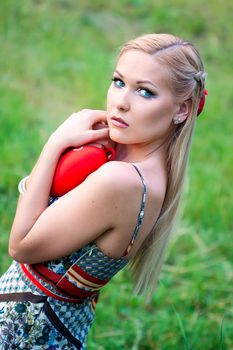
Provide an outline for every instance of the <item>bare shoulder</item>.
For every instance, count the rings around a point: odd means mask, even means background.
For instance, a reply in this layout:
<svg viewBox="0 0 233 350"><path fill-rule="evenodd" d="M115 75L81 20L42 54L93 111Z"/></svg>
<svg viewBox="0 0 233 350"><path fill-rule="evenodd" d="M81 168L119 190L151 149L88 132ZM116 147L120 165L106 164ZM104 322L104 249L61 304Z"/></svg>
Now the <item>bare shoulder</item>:
<svg viewBox="0 0 233 350"><path fill-rule="evenodd" d="M107 163L106 163L88 177L92 181L97 181L104 186L105 190L113 192L129 190L130 192L130 189L135 190L135 186L139 185L139 189L141 186L140 181L138 181L138 176L135 170L132 165L132 164L120 161L112 161Z"/></svg>
<svg viewBox="0 0 233 350"><path fill-rule="evenodd" d="M121 161L113 161L106 163L88 177L88 178L92 183L98 182L100 190L104 188L106 192L110 192L112 195L123 194L125 199L126 194L129 195L132 193L132 197L136 196L142 192L142 182L139 177L139 175L133 165L133 164ZM155 171L152 175L143 168L139 170L141 174L144 179L147 189L148 196L148 200L153 207L160 207L163 201L165 195L166 189L166 177L162 171Z"/></svg>
<svg viewBox="0 0 233 350"><path fill-rule="evenodd" d="M143 192L142 183L136 171L131 163L129 163L118 161L113 161L103 165L97 171L90 175L90 180L99 182L99 189L101 188L106 191L105 196L107 196L107 215L111 218L112 226L111 224L112 229L98 237L95 241L99 248L108 255L115 258L119 258L123 253L129 244L136 226L141 204L142 194Z"/></svg>
<svg viewBox="0 0 233 350"><path fill-rule="evenodd" d="M104 192L105 202L108 206L108 209L116 226L119 226L119 220L122 226L122 217L124 217L125 222L129 223L130 218L126 220L126 217L131 218L132 222L135 222L134 216L137 215L141 200L142 192L142 183L137 173L132 164L120 161L113 161L106 163L88 177L90 184L90 188L97 183L98 191L100 192Z"/></svg>
<svg viewBox="0 0 233 350"><path fill-rule="evenodd" d="M142 201L143 187L142 182L133 164L119 161L113 161L105 164L89 176L87 181L91 181L90 186L98 182L99 192L104 191L105 201L107 205L106 212L111 219L113 229L102 235L95 240L99 247L110 256L115 257L120 257L127 247L135 229L140 211ZM145 215L140 229L140 233L131 250L130 256L135 255L144 240L150 232L159 214L164 199L165 186L163 174L158 171L153 175L144 168L137 166L145 181L147 191L145 203Z"/></svg>

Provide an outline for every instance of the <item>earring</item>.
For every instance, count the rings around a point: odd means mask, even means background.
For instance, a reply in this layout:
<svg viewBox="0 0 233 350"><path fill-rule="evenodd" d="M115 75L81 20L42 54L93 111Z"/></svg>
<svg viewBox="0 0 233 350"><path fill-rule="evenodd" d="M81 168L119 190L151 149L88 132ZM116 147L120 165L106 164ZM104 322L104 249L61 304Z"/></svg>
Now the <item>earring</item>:
<svg viewBox="0 0 233 350"><path fill-rule="evenodd" d="M174 124L176 124L176 125L180 123L181 123L181 119L178 117L173 119Z"/></svg>

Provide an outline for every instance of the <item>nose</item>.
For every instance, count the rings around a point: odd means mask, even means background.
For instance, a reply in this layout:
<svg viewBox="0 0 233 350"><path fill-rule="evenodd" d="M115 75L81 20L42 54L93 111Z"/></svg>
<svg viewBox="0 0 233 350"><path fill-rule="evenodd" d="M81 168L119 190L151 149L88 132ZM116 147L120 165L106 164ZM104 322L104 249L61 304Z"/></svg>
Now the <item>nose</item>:
<svg viewBox="0 0 233 350"><path fill-rule="evenodd" d="M120 111L128 111L130 108L130 92L125 89L126 90L121 89L123 90L120 90L118 96L116 97L115 104L116 108Z"/></svg>

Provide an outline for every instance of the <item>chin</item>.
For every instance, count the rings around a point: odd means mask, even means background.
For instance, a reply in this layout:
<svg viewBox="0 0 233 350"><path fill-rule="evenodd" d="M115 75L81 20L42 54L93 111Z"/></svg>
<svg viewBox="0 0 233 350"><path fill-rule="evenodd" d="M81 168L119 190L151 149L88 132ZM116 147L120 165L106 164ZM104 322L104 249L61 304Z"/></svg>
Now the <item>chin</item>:
<svg viewBox="0 0 233 350"><path fill-rule="evenodd" d="M118 140L122 140L122 136L117 133L116 130L110 129L109 131L109 135L110 139L114 142L120 143L120 141Z"/></svg>

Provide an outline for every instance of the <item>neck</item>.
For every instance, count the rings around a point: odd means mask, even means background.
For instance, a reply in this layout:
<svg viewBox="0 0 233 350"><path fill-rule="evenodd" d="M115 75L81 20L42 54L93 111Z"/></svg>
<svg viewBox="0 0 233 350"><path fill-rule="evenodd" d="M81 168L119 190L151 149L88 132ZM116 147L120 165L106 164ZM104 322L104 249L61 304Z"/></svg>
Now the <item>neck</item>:
<svg viewBox="0 0 233 350"><path fill-rule="evenodd" d="M133 145L117 144L116 149L116 160L133 163L142 162L150 159L150 158L159 157L165 158L165 142L159 142L156 144L148 144L143 145L141 144L137 145Z"/></svg>

